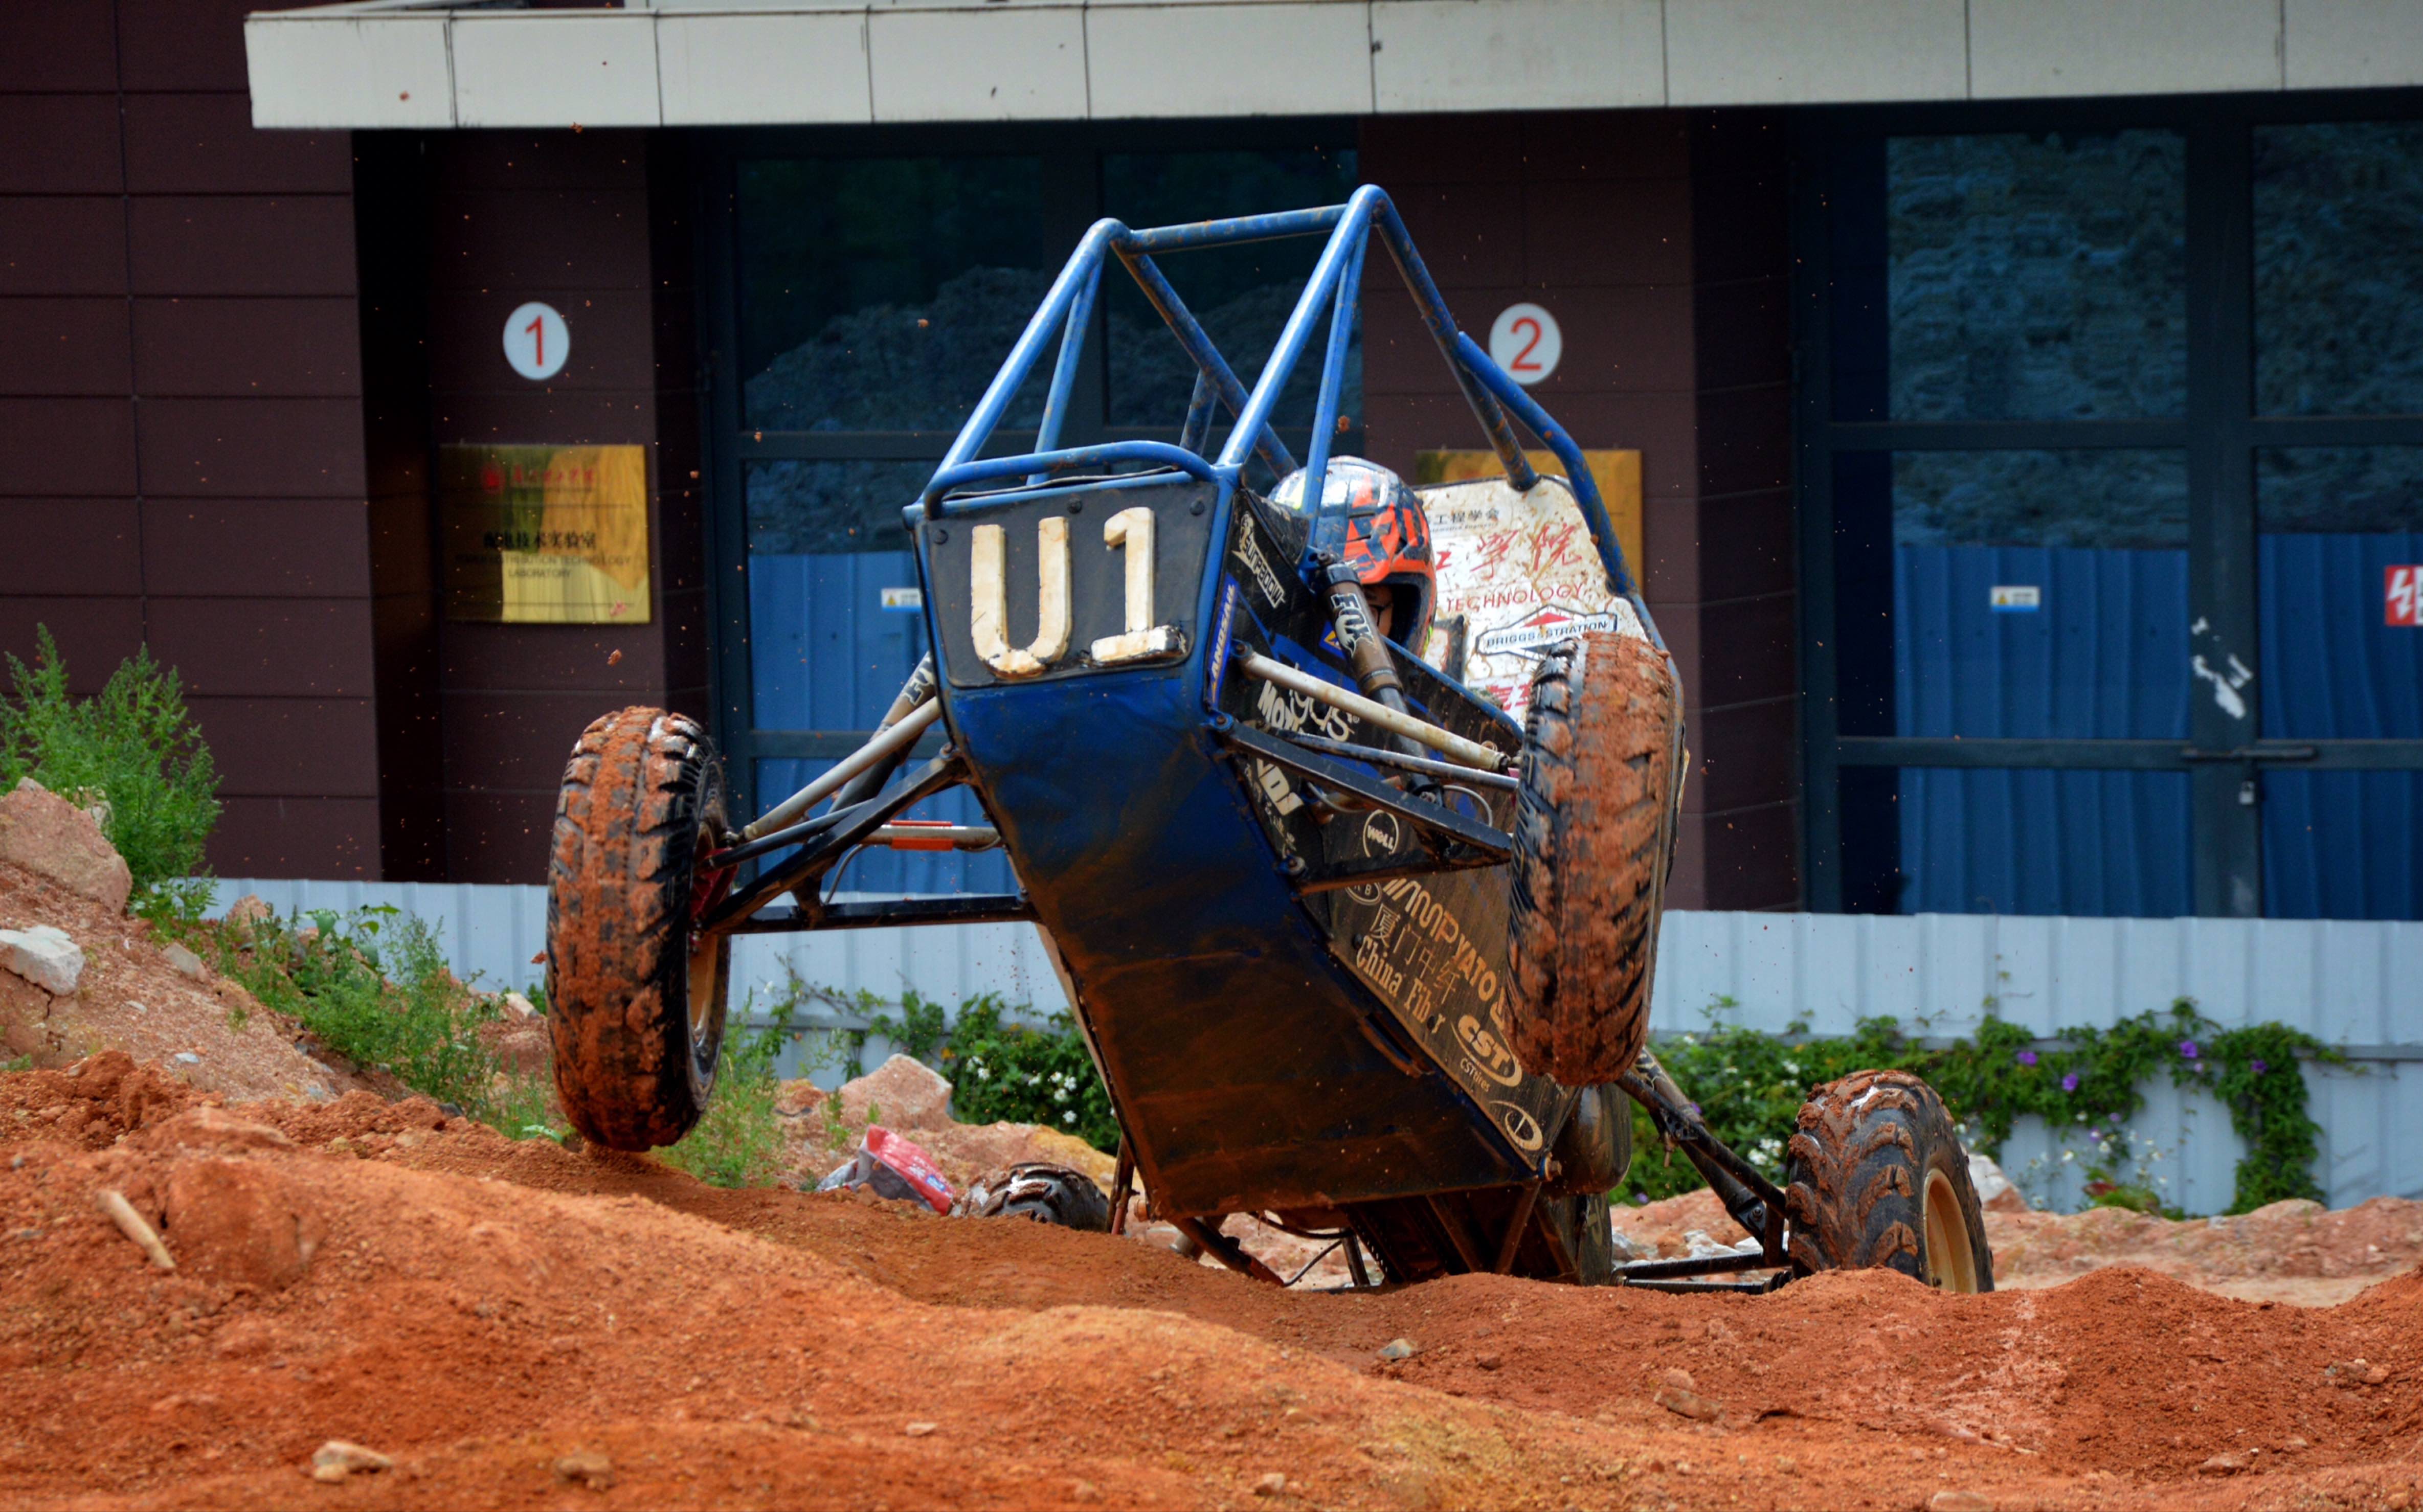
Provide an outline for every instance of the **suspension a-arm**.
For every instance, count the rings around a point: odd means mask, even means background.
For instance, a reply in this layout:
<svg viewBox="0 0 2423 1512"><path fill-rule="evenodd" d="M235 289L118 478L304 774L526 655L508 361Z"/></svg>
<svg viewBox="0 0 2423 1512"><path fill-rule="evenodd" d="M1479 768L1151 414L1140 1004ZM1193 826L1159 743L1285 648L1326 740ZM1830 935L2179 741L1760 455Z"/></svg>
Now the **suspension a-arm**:
<svg viewBox="0 0 2423 1512"><path fill-rule="evenodd" d="M1748 1233L1760 1238L1761 1253L1753 1265L1787 1267L1791 1264L1784 1247L1785 1202L1782 1190L1716 1137L1651 1051L1644 1046L1634 1069L1623 1076L1617 1084L1648 1110L1669 1149L1679 1149L1708 1183L1730 1216Z"/></svg>

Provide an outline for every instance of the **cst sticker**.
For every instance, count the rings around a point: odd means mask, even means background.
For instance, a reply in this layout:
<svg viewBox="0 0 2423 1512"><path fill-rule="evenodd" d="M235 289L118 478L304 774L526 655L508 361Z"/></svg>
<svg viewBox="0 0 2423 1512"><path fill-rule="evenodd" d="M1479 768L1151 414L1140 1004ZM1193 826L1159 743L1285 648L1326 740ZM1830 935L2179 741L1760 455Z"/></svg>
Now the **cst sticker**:
<svg viewBox="0 0 2423 1512"><path fill-rule="evenodd" d="M1520 1084L1524 1077L1511 1051L1497 1036L1474 1015L1465 1014L1458 1016L1454 1024L1455 1034L1476 1071L1501 1085L1511 1088Z"/></svg>
<svg viewBox="0 0 2423 1512"><path fill-rule="evenodd" d="M1996 613L2035 613L2041 610L2041 588L2036 585L1995 585L1989 588L1989 609Z"/></svg>
<svg viewBox="0 0 2423 1512"><path fill-rule="evenodd" d="M921 587L920 586L886 587L879 591L880 608L888 611L910 612L922 611L924 606Z"/></svg>

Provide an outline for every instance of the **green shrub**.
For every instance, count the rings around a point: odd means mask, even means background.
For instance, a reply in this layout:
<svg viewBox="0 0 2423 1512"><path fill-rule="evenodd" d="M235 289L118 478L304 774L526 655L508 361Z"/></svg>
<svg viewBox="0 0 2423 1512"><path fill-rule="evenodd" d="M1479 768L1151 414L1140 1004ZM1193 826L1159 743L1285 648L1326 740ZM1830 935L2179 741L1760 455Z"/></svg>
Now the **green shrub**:
<svg viewBox="0 0 2423 1512"><path fill-rule="evenodd" d="M8 657L16 697L0 700L0 788L12 788L25 776L79 804L106 801L105 835L127 862L134 882L133 911L155 918L196 919L212 900L203 852L220 811L213 760L185 711L177 672L155 664L146 647L119 666L97 698L78 701L69 694L66 669L48 629L38 627L38 653L32 667Z"/></svg>
<svg viewBox="0 0 2423 1512"><path fill-rule="evenodd" d="M239 982L265 1006L294 1018L327 1048L359 1065L388 1072L412 1090L515 1138L555 1136L545 1078L508 1072L478 1032L501 1017L498 1004L452 977L436 936L425 922L385 905L341 916L326 909L312 912L309 925L273 920L180 933L215 947L220 971Z"/></svg>
<svg viewBox="0 0 2423 1512"><path fill-rule="evenodd" d="M1116 1151L1119 1135L1105 1089L1071 1016L1057 1013L1043 1029L1003 1023L1001 1000L990 994L963 1002L954 1027L942 1070L952 1082L955 1116L969 1124L1005 1121L1043 1125L1072 1135L1107 1154Z"/></svg>
<svg viewBox="0 0 2423 1512"><path fill-rule="evenodd" d="M717 1080L706 1112L688 1135L661 1152L662 1159L711 1185L733 1189L774 1185L786 1171L784 1137L775 1110L780 1081L776 1063L786 1043L798 1041L786 1003L778 1009L772 1023L727 1039Z"/></svg>
<svg viewBox="0 0 2423 1512"><path fill-rule="evenodd" d="M1116 1151L1119 1136L1108 1095L1071 1015L1053 1014L1042 1026L1007 1021L1012 1013L1023 1018L1032 1009L1006 1003L997 994L982 994L962 1002L956 1016L913 992L904 994L895 1016L881 1000L863 992L849 999L816 989L801 989L806 995L866 1016L868 1029L843 1032L839 1046L845 1069L853 1077L863 1074L864 1046L878 1035L936 1069L953 1084L953 1115L964 1123L1013 1122L1043 1125L1069 1133L1107 1153Z"/></svg>
<svg viewBox="0 0 2423 1512"><path fill-rule="evenodd" d="M2144 1085L2157 1076L2213 1094L2229 1110L2233 1128L2245 1142L2230 1212L2245 1212L2277 1200L2323 1196L2312 1172L2320 1145L2300 1059L2344 1064L2344 1059L2309 1035L2274 1022L2225 1031L2183 1000L2104 1029L2067 1029L2044 1048L2031 1031L1989 1014L1974 1036L1938 1047L1924 1047L1891 1018L1862 1019L1847 1036L1811 1037L1801 1022L1777 1036L1724 1025L1658 1042L1658 1056L1721 1140L1776 1177L1800 1105L1812 1088L1861 1068L1902 1068L1925 1078L1943 1097L1970 1146L1998 1158L2018 1117L2038 1115L2083 1167L2094 1203L2148 1210L2162 1208L2159 1196L2123 1126L2144 1107ZM1704 1185L1689 1163L1662 1150L1645 1113L1635 1108L1635 1158L1618 1198L1655 1201ZM1721 1001L1711 1006L1711 1019L1732 1005Z"/></svg>

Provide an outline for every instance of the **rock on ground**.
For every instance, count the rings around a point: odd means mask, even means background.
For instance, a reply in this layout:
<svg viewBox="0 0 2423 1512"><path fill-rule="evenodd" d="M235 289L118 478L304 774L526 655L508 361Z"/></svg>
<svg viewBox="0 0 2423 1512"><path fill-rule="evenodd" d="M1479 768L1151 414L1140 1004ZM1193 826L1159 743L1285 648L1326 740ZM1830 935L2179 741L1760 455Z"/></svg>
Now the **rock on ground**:
<svg viewBox="0 0 2423 1512"><path fill-rule="evenodd" d="M49 926L77 943L85 961L72 996L57 996L8 970L0 970L0 1060L29 1056L38 1067L60 1067L112 1049L162 1066L200 1091L238 1097L332 1098L361 1084L356 1077L314 1059L295 1047L295 1025L268 1010L230 979L193 980L177 968L150 925L72 890L47 874L0 863L0 924Z"/></svg>
<svg viewBox="0 0 2423 1512"><path fill-rule="evenodd" d="M895 1129L923 1129L940 1127L949 1123L950 1083L931 1069L910 1056L895 1053L876 1070L844 1084L838 1091L844 1123L858 1128L874 1122Z"/></svg>
<svg viewBox="0 0 2423 1512"><path fill-rule="evenodd" d="M2025 1196L2008 1178L1997 1162L1981 1153L1972 1152L1968 1158L1972 1185L1983 1208L1990 1212L2025 1212L2031 1209Z"/></svg>
<svg viewBox="0 0 2423 1512"><path fill-rule="evenodd" d="M67 934L49 925L37 925L27 929L0 929L0 967L60 998L74 993L86 963L84 953Z"/></svg>
<svg viewBox="0 0 2423 1512"><path fill-rule="evenodd" d="M131 872L90 814L26 778L11 792L0 796L0 861L45 875L71 890L103 906L111 914L122 913L132 888Z"/></svg>

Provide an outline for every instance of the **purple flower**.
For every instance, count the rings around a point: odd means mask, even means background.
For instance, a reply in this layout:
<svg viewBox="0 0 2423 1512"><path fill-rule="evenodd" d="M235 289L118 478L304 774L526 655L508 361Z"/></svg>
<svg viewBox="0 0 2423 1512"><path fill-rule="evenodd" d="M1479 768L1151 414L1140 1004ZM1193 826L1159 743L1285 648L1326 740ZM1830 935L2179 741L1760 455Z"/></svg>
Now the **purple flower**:
<svg viewBox="0 0 2423 1512"><path fill-rule="evenodd" d="M2073 1093L2078 1089L2080 1078L2074 1073L2064 1075L2061 1082L2062 1088L2066 1093Z"/></svg>
<svg viewBox="0 0 2423 1512"><path fill-rule="evenodd" d="M2187 1059L2195 1059L2200 1055L2199 1047L2193 1040L2184 1040L2179 1043L2178 1049L2181 1056Z"/></svg>
<svg viewBox="0 0 2423 1512"><path fill-rule="evenodd" d="M2254 1074L2259 1076L2268 1072L2268 1063L2259 1058L2251 1062L2251 1067Z"/></svg>
<svg viewBox="0 0 2423 1512"><path fill-rule="evenodd" d="M2101 1131L2098 1127L2091 1127L2086 1132L2086 1137L2090 1140L2099 1139Z"/></svg>
<svg viewBox="0 0 2423 1512"><path fill-rule="evenodd" d="M2033 1049L2021 1049L2017 1054L2016 1059L2019 1064L2033 1066L2038 1063L2038 1056Z"/></svg>
<svg viewBox="0 0 2423 1512"><path fill-rule="evenodd" d="M1645 1192L1636 1192L1634 1200L1637 1205L1645 1205L1650 1200Z"/></svg>

